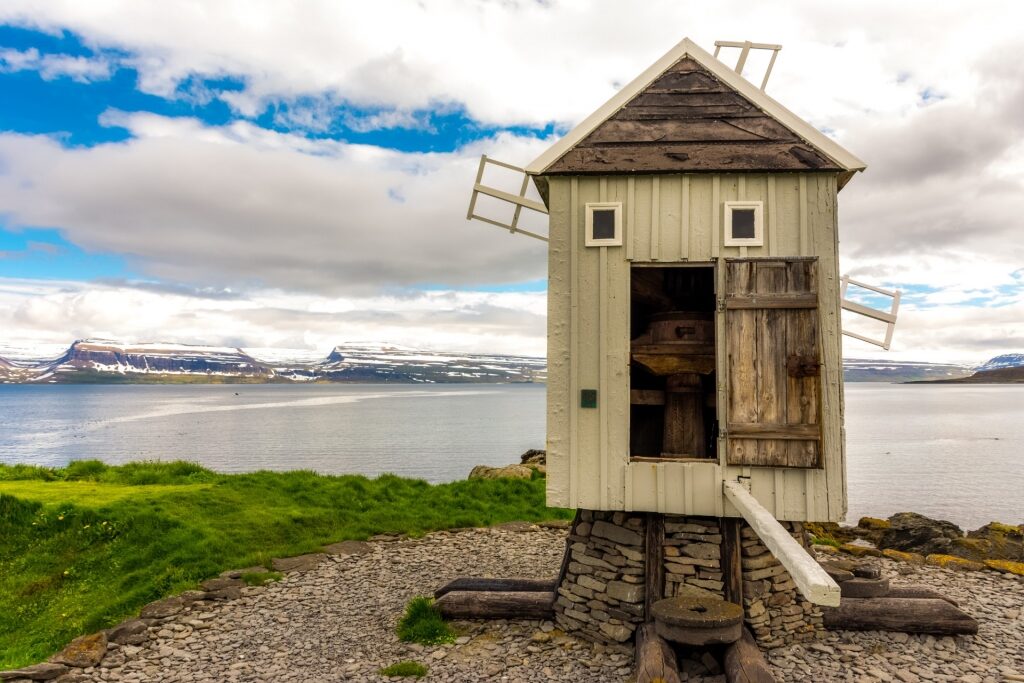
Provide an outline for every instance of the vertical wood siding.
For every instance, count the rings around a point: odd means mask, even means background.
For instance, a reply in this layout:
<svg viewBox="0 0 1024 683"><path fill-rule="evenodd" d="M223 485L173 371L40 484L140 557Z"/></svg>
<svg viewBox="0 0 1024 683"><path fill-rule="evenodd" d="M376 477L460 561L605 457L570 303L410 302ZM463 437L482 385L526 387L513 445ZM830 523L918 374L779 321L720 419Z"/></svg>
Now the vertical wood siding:
<svg viewBox="0 0 1024 683"><path fill-rule="evenodd" d="M750 475L753 495L780 519L838 521L846 514L845 458L842 425L842 388L836 224L836 177L832 174L772 174L694 175L549 177L550 198L548 412L548 485L549 504L596 509L626 509L709 515L739 515L722 495L721 479ZM719 257L816 256L818 260L822 399L822 434L823 470L797 470L728 466L721 463L628 463L630 263L716 262ZM764 247L724 247L722 201L757 200L764 201ZM624 225L623 247L584 247L585 203L598 201L622 201ZM598 409L580 408L580 389L598 389ZM719 320L718 344L726 338ZM720 390L719 406L729 405Z"/></svg>

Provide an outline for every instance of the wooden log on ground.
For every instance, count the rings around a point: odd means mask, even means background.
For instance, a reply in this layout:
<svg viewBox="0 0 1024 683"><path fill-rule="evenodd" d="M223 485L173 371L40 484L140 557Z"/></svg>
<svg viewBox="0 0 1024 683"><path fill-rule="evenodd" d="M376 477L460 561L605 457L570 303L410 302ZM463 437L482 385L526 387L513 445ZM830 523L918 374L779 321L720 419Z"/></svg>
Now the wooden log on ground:
<svg viewBox="0 0 1024 683"><path fill-rule="evenodd" d="M439 598L435 604L443 617L451 619L549 619L553 617L554 592L542 591L452 591Z"/></svg>
<svg viewBox="0 0 1024 683"><path fill-rule="evenodd" d="M745 628L740 639L726 647L724 657L724 670L728 683L775 683L776 681L762 652L749 632Z"/></svg>
<svg viewBox="0 0 1024 683"><path fill-rule="evenodd" d="M503 578L461 577L452 581L435 591L434 595L435 599L454 591L485 591L492 592L496 591L513 592L554 592L557 587L555 579Z"/></svg>
<svg viewBox="0 0 1024 683"><path fill-rule="evenodd" d="M841 593L842 598L870 598L885 597L890 589L890 584L888 579L871 579L855 577L840 583Z"/></svg>
<svg viewBox="0 0 1024 683"><path fill-rule="evenodd" d="M880 597L875 598L843 598L839 607L823 609L824 626L832 630L876 630L947 635L964 634L977 634L979 622L945 600L928 598Z"/></svg>
<svg viewBox="0 0 1024 683"><path fill-rule="evenodd" d="M883 597L913 599L938 599L943 600L958 608L959 603L955 600L944 595L930 588L917 585L906 585L904 586L890 586L889 591Z"/></svg>
<svg viewBox="0 0 1024 683"><path fill-rule="evenodd" d="M670 645L656 633L654 623L646 623L637 629L636 644L636 683L680 683L675 653Z"/></svg>

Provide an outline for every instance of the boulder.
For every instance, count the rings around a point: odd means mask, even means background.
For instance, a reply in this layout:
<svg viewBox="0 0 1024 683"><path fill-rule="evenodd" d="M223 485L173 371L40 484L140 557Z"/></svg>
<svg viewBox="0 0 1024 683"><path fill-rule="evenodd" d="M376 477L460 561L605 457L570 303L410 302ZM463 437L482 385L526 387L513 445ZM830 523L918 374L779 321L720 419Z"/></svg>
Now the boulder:
<svg viewBox="0 0 1024 683"><path fill-rule="evenodd" d="M1007 560L1013 562L1024 562L1024 528L992 522L976 530L968 532L966 538L958 539L955 543L954 554L977 561L994 560Z"/></svg>
<svg viewBox="0 0 1024 683"><path fill-rule="evenodd" d="M316 568L319 564L325 560L327 556L322 553L312 553L293 557L272 559L272 566L275 571L283 572L306 571Z"/></svg>
<svg viewBox="0 0 1024 683"><path fill-rule="evenodd" d="M882 551L884 557L895 560L917 565L924 564L925 560L924 556L918 553L906 552L890 549L886 549Z"/></svg>
<svg viewBox="0 0 1024 683"><path fill-rule="evenodd" d="M984 564L990 569L1000 572L1024 577L1024 562L1016 562L1005 560L986 560Z"/></svg>
<svg viewBox="0 0 1024 683"><path fill-rule="evenodd" d="M239 578L234 578L222 577L220 578L210 579L202 582L201 585L204 591L208 593L233 587L240 588L246 584Z"/></svg>
<svg viewBox="0 0 1024 683"><path fill-rule="evenodd" d="M42 663L18 669L5 671L0 671L0 680L23 680L40 681L51 680L68 672L68 667L62 664L49 662Z"/></svg>
<svg viewBox="0 0 1024 683"><path fill-rule="evenodd" d="M493 467L481 465L475 467L470 471L469 479L499 479L503 478L522 479L532 479L534 468L526 465L518 464L514 464L502 467Z"/></svg>
<svg viewBox="0 0 1024 683"><path fill-rule="evenodd" d="M80 668L84 668L98 666L107 652L108 639L105 632L99 632L75 639L62 650L51 658L52 662Z"/></svg>
<svg viewBox="0 0 1024 683"><path fill-rule="evenodd" d="M108 640L118 644L126 644L137 645L145 642L148 638L148 622L140 619L129 619L114 627L108 631Z"/></svg>
<svg viewBox="0 0 1024 683"><path fill-rule="evenodd" d="M840 546L839 550L847 554L857 557L878 557L882 556L882 552L875 548L868 545L863 545L856 543L846 543Z"/></svg>
<svg viewBox="0 0 1024 683"><path fill-rule="evenodd" d="M364 541L347 540L323 546L323 552L332 555L360 555L372 552L372 546L368 543Z"/></svg>
<svg viewBox="0 0 1024 683"><path fill-rule="evenodd" d="M521 464L529 464L545 466L546 464L546 450L540 449L531 449L522 454L521 459Z"/></svg>
<svg viewBox="0 0 1024 683"><path fill-rule="evenodd" d="M144 619L159 619L168 617L181 612L184 608L186 603L181 597L176 596L150 603L143 607L140 612L140 617Z"/></svg>
<svg viewBox="0 0 1024 683"><path fill-rule="evenodd" d="M955 541L964 537L963 531L951 522L931 519L922 515L908 512L895 514L889 518L890 527L882 533L878 543L879 548L919 553L926 556L932 554L954 554L950 551L955 548Z"/></svg>
<svg viewBox="0 0 1024 683"><path fill-rule="evenodd" d="M929 554L925 559L927 564L944 568L965 571L979 571L987 568L984 563L978 562L947 554Z"/></svg>

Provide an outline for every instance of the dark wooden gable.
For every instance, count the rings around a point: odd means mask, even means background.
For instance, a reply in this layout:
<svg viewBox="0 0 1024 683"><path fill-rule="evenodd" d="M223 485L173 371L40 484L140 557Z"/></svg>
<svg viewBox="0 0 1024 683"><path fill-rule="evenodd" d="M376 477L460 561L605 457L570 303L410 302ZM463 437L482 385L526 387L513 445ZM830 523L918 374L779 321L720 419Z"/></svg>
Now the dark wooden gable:
<svg viewBox="0 0 1024 683"><path fill-rule="evenodd" d="M684 57L550 166L545 173L556 174L666 173L676 172L839 171L843 169L723 82L690 57Z"/></svg>

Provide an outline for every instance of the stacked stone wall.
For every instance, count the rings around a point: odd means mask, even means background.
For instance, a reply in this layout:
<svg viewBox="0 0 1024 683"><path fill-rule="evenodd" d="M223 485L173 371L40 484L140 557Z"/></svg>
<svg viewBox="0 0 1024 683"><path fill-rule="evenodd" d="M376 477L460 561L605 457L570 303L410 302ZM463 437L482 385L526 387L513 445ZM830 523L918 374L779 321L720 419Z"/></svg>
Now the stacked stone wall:
<svg viewBox="0 0 1024 683"><path fill-rule="evenodd" d="M823 628L821 609L802 598L792 578L781 564L761 542L752 528L744 524L741 532L743 591L746 622L761 648L769 649L814 638ZM806 546L803 524L797 522L781 522L801 545Z"/></svg>
<svg viewBox="0 0 1024 683"><path fill-rule="evenodd" d="M637 626L643 621L644 585L645 578L644 545L645 519L642 514L588 511L583 510L571 531L568 541L569 560L564 578L559 588L555 606L556 621L562 629L603 642L625 642L631 639Z"/></svg>
<svg viewBox="0 0 1024 683"><path fill-rule="evenodd" d="M556 621L561 629L605 643L622 643L631 640L643 617L645 582L645 561L646 513L606 512L581 510L567 541L568 564L555 603ZM813 638L823 629L820 609L803 599L787 571L745 522L741 527L741 559L745 621L760 646L767 649ZM660 555L665 577L663 597L690 597L724 599L721 528L719 518L665 515L665 537ZM781 522L801 544L805 545L803 524Z"/></svg>
<svg viewBox="0 0 1024 683"><path fill-rule="evenodd" d="M717 518L665 516L665 539L663 553L665 572L665 597L712 597L723 598L724 585L721 564L721 550L722 538Z"/></svg>

